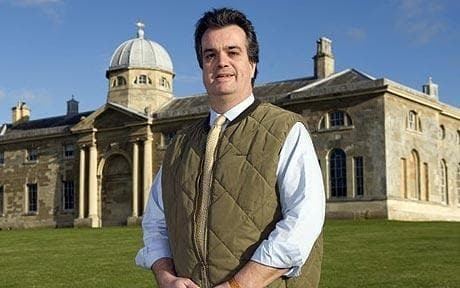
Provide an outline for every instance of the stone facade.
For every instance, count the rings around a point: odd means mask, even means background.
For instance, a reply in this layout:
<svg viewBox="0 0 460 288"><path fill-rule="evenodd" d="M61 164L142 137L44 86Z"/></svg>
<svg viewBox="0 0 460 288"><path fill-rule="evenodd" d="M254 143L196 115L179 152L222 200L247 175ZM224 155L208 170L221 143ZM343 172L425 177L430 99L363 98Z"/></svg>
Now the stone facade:
<svg viewBox="0 0 460 288"><path fill-rule="evenodd" d="M173 72L149 67L124 67L106 72L109 85L107 103L96 110L83 113L78 112L78 104L73 98L67 115L36 120L24 119L0 127L0 206L0 229L48 226L54 227L77 226L93 227L138 224L142 216L153 178L161 165L165 148L176 131L203 117L208 117L207 95L175 98L172 91ZM321 75L269 83L254 87L254 95L259 99L298 113L305 117L320 161L327 193L327 218L382 218L402 220L423 220L460 221L460 109L440 103L432 80L428 95L387 79L376 79L352 68L338 73L334 72L332 48L327 46L327 61L315 61L314 71L327 71ZM324 43L324 37L318 43L317 59L325 56ZM140 75L147 75L147 85L141 86L133 81ZM19 103L14 112L17 117L20 107L28 107ZM29 154L38 156L36 160L27 160Z"/></svg>
<svg viewBox="0 0 460 288"><path fill-rule="evenodd" d="M0 228L25 228L39 226L57 226L61 227L73 225L74 213L73 209L66 210L63 201L62 193L65 181L74 181L78 179L78 170L74 156L64 156L64 146L75 143L76 137L68 135L56 135L48 138L29 138L3 142L1 148L4 154L4 164L0 166L0 183L3 193L3 217L0 217ZM36 183L38 202L35 211L29 211L28 202L28 187ZM31 149L36 149L38 155L37 160L27 160L27 151Z"/></svg>

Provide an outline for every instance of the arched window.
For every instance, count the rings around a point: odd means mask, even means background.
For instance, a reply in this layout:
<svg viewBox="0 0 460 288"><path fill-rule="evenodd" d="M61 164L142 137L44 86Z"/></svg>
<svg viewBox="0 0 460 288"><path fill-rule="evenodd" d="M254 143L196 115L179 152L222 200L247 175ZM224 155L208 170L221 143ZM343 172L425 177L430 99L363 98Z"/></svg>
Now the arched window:
<svg viewBox="0 0 460 288"><path fill-rule="evenodd" d="M341 149L333 149L330 154L330 177L331 197L347 197L347 188L346 165L346 156L345 152Z"/></svg>
<svg viewBox="0 0 460 288"><path fill-rule="evenodd" d="M147 84L147 76L145 75L140 75L139 78L139 84Z"/></svg>
<svg viewBox="0 0 460 288"><path fill-rule="evenodd" d="M142 75L137 76L134 81L134 84L152 84L152 82L151 78L146 75L142 74Z"/></svg>
<svg viewBox="0 0 460 288"><path fill-rule="evenodd" d="M160 80L160 86L166 88L168 88L169 90L170 86L169 81L165 78L167 77L161 77Z"/></svg>
<svg viewBox="0 0 460 288"><path fill-rule="evenodd" d="M438 135L440 140L444 140L446 135L445 129L444 125L440 125L439 128L439 135Z"/></svg>
<svg viewBox="0 0 460 288"><path fill-rule="evenodd" d="M421 194L420 191L420 162L418 154L416 150L412 150L409 165L409 173L408 177L409 185L408 190L409 188L409 197L412 199L420 199Z"/></svg>
<svg viewBox="0 0 460 288"><path fill-rule="evenodd" d="M115 86L122 86L126 85L126 81L124 77L122 76L117 76L117 85Z"/></svg>
<svg viewBox="0 0 460 288"><path fill-rule="evenodd" d="M419 116L417 112L413 110L411 110L407 115L407 128L414 131L422 131L421 121Z"/></svg>
<svg viewBox="0 0 460 288"><path fill-rule="evenodd" d="M346 112L337 110L336 111L332 111L324 115L320 120L318 124L318 129L321 130L329 129L333 129L352 126L352 120L351 118Z"/></svg>
<svg viewBox="0 0 460 288"><path fill-rule="evenodd" d="M417 115L415 111L409 111L408 118L408 128L414 130L418 130L416 129L417 125Z"/></svg>
<svg viewBox="0 0 460 288"><path fill-rule="evenodd" d="M440 181L439 189L440 189L441 202L447 204L448 204L448 192L447 171L447 167L446 163L444 159L442 159L440 163L440 169L439 173Z"/></svg>

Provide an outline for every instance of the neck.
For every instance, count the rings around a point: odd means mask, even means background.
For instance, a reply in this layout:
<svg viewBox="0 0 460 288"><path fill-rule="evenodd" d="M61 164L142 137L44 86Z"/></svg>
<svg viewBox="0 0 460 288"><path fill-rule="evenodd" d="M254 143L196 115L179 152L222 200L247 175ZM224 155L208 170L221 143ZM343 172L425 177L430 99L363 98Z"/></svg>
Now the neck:
<svg viewBox="0 0 460 288"><path fill-rule="evenodd" d="M222 114L228 111L249 97L252 93L252 91L250 91L246 96L236 97L226 97L225 95L219 96L210 96L209 99L209 104L212 109L216 112L220 114Z"/></svg>

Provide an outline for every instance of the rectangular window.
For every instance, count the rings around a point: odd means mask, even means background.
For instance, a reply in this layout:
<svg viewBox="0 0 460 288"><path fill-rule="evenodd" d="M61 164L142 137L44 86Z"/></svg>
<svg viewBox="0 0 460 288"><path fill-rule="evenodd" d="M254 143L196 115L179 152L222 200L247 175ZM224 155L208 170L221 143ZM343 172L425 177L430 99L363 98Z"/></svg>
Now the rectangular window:
<svg viewBox="0 0 460 288"><path fill-rule="evenodd" d="M74 208L74 181L63 181L63 206L64 210L73 210Z"/></svg>
<svg viewBox="0 0 460 288"><path fill-rule="evenodd" d="M0 165L3 165L5 162L5 158L4 153L5 155L4 151L0 151Z"/></svg>
<svg viewBox="0 0 460 288"><path fill-rule="evenodd" d="M36 148L32 148L27 150L27 161L37 161L38 159L38 152Z"/></svg>
<svg viewBox="0 0 460 288"><path fill-rule="evenodd" d="M38 191L36 182L31 184L27 184L28 202L28 213L36 213L38 210Z"/></svg>
<svg viewBox="0 0 460 288"><path fill-rule="evenodd" d="M4 186L2 185L0 185L0 217L4 215Z"/></svg>
<svg viewBox="0 0 460 288"><path fill-rule="evenodd" d="M63 148L64 154L64 158L69 159L69 158L73 158L74 156L74 145L72 144L65 144Z"/></svg>
<svg viewBox="0 0 460 288"><path fill-rule="evenodd" d="M358 196L363 196L364 194L364 186L363 157L359 156L358 157L354 157L355 179L355 195Z"/></svg>

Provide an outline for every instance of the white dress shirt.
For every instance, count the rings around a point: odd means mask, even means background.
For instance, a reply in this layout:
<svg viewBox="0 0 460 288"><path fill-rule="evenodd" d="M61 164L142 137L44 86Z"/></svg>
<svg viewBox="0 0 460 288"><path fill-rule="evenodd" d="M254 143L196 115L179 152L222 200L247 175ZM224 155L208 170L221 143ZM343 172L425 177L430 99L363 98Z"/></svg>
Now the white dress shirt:
<svg viewBox="0 0 460 288"><path fill-rule="evenodd" d="M251 260L274 268L291 268L285 275L289 277L300 275L300 269L307 259L315 241L321 232L324 223L325 209L325 197L321 172L316 154L309 133L301 122L297 122L290 130L281 151L276 175L280 196L280 200L283 217L276 225L275 229L270 233L268 239L263 240L254 253ZM136 264L149 270L155 261L164 257L171 257L163 205L161 181L162 171L160 167L153 183L146 210L144 214L142 224L143 230L144 248L140 249L136 257ZM223 114L229 121L233 120L252 104L256 98L252 95L228 111ZM220 115L211 110L210 124Z"/></svg>

